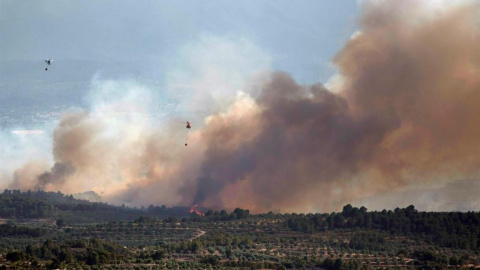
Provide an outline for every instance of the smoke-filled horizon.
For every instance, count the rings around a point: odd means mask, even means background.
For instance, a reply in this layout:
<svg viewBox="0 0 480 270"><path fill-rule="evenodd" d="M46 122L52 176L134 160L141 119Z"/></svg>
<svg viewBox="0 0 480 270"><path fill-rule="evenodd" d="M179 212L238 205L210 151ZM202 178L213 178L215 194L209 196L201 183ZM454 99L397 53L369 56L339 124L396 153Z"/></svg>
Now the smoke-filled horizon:
<svg viewBox="0 0 480 270"><path fill-rule="evenodd" d="M72 194L93 189L109 202L136 205L162 204L173 205L194 205L218 209L248 208L255 213L280 209L284 212L337 211L345 204L388 192L400 192L414 188L438 187L457 180L480 177L480 125L480 36L479 5L470 3L451 7L434 14L418 1L369 1L364 4L357 32L343 47L332 61L338 67L337 84L326 87L322 84L300 85L285 71L268 72L269 58L259 49L245 41L240 42L248 48L237 57L228 58L229 64L240 67L225 71L222 66L206 66L197 78L187 79L180 72L170 76L197 88L182 105L192 110L188 148L183 146L185 134L182 117L175 117L161 124L153 123L139 113L148 111L151 92L133 82L101 82L94 87L97 92L92 98L95 102L90 111L75 111L65 114L53 133L52 154L54 163L49 166L32 160L13 173L10 188L58 190ZM444 191L446 197L454 195L461 201L462 193ZM126 88L120 97L112 98L117 88ZM247 63L242 60L253 55L255 59ZM234 52L240 47L226 46ZM111 117L116 112L120 117Z"/></svg>

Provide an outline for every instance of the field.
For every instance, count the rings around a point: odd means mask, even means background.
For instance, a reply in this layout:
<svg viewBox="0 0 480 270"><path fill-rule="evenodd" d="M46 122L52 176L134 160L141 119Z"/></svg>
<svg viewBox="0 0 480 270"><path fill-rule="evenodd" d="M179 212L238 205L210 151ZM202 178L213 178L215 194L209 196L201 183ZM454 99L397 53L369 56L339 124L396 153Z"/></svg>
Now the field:
<svg viewBox="0 0 480 270"><path fill-rule="evenodd" d="M418 212L412 207L393 211L371 212L346 205L341 213L323 214L276 214L272 213L252 215L246 210L236 208L233 212L207 210L204 216L190 213L186 210L162 209L177 214L170 216L159 216L156 207L144 210L119 208L118 211L127 211L128 215L124 213L118 216L123 219L111 221L111 216L105 216L105 220L78 223L79 215L88 215L83 206L74 219L71 210L59 211L62 206L50 200L54 211L48 213L49 217L33 218L3 217L1 227L0 256L0 267L11 269L45 268L106 269L334 269L435 269L480 267L478 213L432 213ZM112 206L91 207L92 216L100 216L98 212L104 211ZM71 201L80 204L87 205L92 204L84 201ZM450 226L458 232L452 235ZM3 197L5 203L9 195ZM79 220L90 220L86 217Z"/></svg>

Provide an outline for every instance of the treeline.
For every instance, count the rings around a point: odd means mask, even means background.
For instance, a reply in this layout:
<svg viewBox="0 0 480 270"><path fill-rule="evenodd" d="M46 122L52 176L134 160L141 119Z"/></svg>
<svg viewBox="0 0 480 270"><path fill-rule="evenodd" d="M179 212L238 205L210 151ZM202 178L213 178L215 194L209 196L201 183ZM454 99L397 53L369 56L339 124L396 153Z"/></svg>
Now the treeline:
<svg viewBox="0 0 480 270"><path fill-rule="evenodd" d="M158 267L172 269L205 269L213 267L247 267L251 269L262 269L266 267L276 269L283 268L281 264L270 262L259 262L242 260L221 262L220 257L215 255L199 255L201 260L180 263L180 265L176 265L176 260L169 259L168 257L175 253L192 252L198 252L200 247L198 242L186 242L184 247L169 245L151 250L137 250L125 249L124 247L95 238L87 240L72 240L62 243L58 243L51 240L46 240L43 244L37 245L29 245L24 248L15 250L11 250L6 253L5 258L13 264L15 268L24 269L39 268L56 269L61 268L74 269L87 269L99 267L104 268L108 264L112 269L123 268L128 268L127 265L138 264L149 264L149 268L154 264ZM142 266L136 266L135 269Z"/></svg>
<svg viewBox="0 0 480 270"><path fill-rule="evenodd" d="M65 195L60 192L49 192L41 190L23 192L19 190L11 190L5 189L0 196L0 217L5 218L38 218L51 217L59 211L115 212L115 214L120 215L126 212L133 214L130 218L137 216L159 217L163 218L170 217L202 217L195 213L189 214L189 208L180 206L168 207L164 205L158 206L151 205L147 207L131 208L124 205L120 206L116 206L101 202L92 202L85 200L76 199L71 195ZM203 213L207 220L220 221L226 221L247 218L250 214L249 210L237 208L229 214L226 210L217 211L209 210Z"/></svg>
<svg viewBox="0 0 480 270"><path fill-rule="evenodd" d="M43 199L35 199L17 194L10 194L5 192L0 195L0 217L5 218L41 218L53 216L55 214L56 210L53 204Z"/></svg>
<svg viewBox="0 0 480 270"><path fill-rule="evenodd" d="M113 263L120 261L124 261L132 257L129 251L118 245L99 240L94 238L90 240L76 240L68 241L62 244L56 243L50 240L45 241L42 246L34 246L30 245L21 250L9 251L4 258L12 262L23 261L27 261L31 262L31 266L35 268L43 266L39 262L48 262L44 266L49 269L53 269L70 267L81 268L85 265L93 265Z"/></svg>
<svg viewBox="0 0 480 270"><path fill-rule="evenodd" d="M85 200L76 199L71 195L65 195L60 192L49 192L41 190L31 191L10 190L6 189L0 195L0 218L50 218L58 216L64 216L72 222L87 222L91 219L96 222L133 219L139 216L145 216L165 218L170 216L177 217L189 217L189 208L185 207L177 207L155 206L151 205L147 208L132 208L124 205L120 206L116 206L101 202L92 202Z"/></svg>
<svg viewBox="0 0 480 270"><path fill-rule="evenodd" d="M151 205L146 208L142 206L140 209L144 214L146 211L146 214L152 217L159 217L163 218L168 217L185 217L189 215L189 208L187 207L180 206L168 207L164 205L158 206Z"/></svg>
<svg viewBox="0 0 480 270"><path fill-rule="evenodd" d="M20 236L37 237L42 236L46 234L46 230L41 228L33 228L8 224L3 224L1 225L0 226L0 237L15 236L15 237Z"/></svg>
<svg viewBox="0 0 480 270"><path fill-rule="evenodd" d="M359 208L346 205L340 213L322 214L286 214L287 218L287 225L291 230L309 233L316 231L334 230L341 229L376 229L388 232L392 234L407 235L417 235L428 241L444 247L467 249L475 250L480 248L480 212L418 212L413 205L403 209L397 208L394 211L388 210L370 212L364 207Z"/></svg>
<svg viewBox="0 0 480 270"><path fill-rule="evenodd" d="M357 233L359 234L354 234L350 237L350 241L348 243L348 247L358 250L381 250L385 249L385 245L386 241L384 236L378 234L370 233Z"/></svg>
<svg viewBox="0 0 480 270"><path fill-rule="evenodd" d="M250 214L249 210L237 208L229 214L226 210L216 211L209 209L202 215L194 212L190 213L189 217L193 220L224 221L248 218ZM185 207L175 207L169 208L164 205L158 206L151 205L146 208L147 213L153 216L167 217L180 216L185 216L185 213L189 213L189 209Z"/></svg>
<svg viewBox="0 0 480 270"><path fill-rule="evenodd" d="M230 213L229 213L225 210L218 211L208 210L205 214L205 218L210 221L228 221L240 219L244 219L250 216L250 212L246 209L236 208L235 210Z"/></svg>
<svg viewBox="0 0 480 270"><path fill-rule="evenodd" d="M74 199L72 195L65 195L59 192L46 192L41 190L21 192L20 190L10 190L6 189L0 196L0 218L51 218L64 211L70 211L103 212L101 213L112 212L112 214L116 214L119 212L137 212L141 214L140 210L131 209L127 209L106 204L107 203L92 202Z"/></svg>

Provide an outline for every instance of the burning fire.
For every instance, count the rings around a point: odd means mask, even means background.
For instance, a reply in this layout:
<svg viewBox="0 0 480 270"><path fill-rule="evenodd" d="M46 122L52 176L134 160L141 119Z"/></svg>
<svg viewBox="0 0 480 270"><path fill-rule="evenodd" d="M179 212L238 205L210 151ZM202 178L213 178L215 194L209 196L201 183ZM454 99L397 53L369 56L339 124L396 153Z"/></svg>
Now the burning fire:
<svg viewBox="0 0 480 270"><path fill-rule="evenodd" d="M194 213L198 215L199 216L205 216L205 214L199 210L197 210L198 206L198 204L195 204L189 211L190 213Z"/></svg>

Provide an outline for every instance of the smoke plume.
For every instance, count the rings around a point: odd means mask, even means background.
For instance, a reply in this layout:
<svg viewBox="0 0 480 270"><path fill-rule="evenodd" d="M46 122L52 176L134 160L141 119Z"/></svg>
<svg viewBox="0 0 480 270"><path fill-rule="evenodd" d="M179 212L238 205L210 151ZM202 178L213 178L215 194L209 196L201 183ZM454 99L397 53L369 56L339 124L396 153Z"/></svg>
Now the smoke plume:
<svg viewBox="0 0 480 270"><path fill-rule="evenodd" d="M65 116L55 131L53 154L56 163L52 170L38 176L38 186L78 192L90 189L103 192L106 200L119 203L142 204L178 204L217 208L247 208L255 212L272 210L293 211L331 211L341 209L342 205L382 192L441 186L454 180L480 177L480 139L480 35L479 6L474 4L459 5L435 13L416 1L370 1L363 4L363 14L359 19L359 30L338 53L332 62L337 65L342 82L333 92L321 84L299 85L286 72L274 72L263 79L260 92L249 91L245 85L232 101L205 116L204 123L194 122L187 149L181 142L184 130L178 127L180 119L174 118L159 129L133 118L112 121L94 113L75 113ZM461 192L442 192L444 196L461 196Z"/></svg>
<svg viewBox="0 0 480 270"><path fill-rule="evenodd" d="M409 8L403 3L384 1L366 4L364 16L360 20L361 31L350 40L334 59L334 63L338 66L344 82L338 95L332 93L320 85L305 87L296 84L287 74L275 73L255 101L262 111L244 123L259 123L237 126L238 121L224 116L215 116L202 135L207 146L195 192L195 201L201 204L233 207L241 204L255 210L281 209L286 210L338 210L342 204L364 196L393 189L435 184L467 177L478 177L480 127L476 124L480 118L480 42L477 4L452 8L437 16L413 23L411 14L417 14L414 1L409 1ZM231 136L249 129L251 138ZM220 128L215 125L217 121L222 124Z"/></svg>
<svg viewBox="0 0 480 270"><path fill-rule="evenodd" d="M53 167L52 166L51 172L46 172L38 176L38 184L36 188L36 189L40 189L42 190L46 189L48 185L60 186L63 185L66 180L67 177L73 173L74 173L75 169L71 164L67 163L62 163L56 162Z"/></svg>

